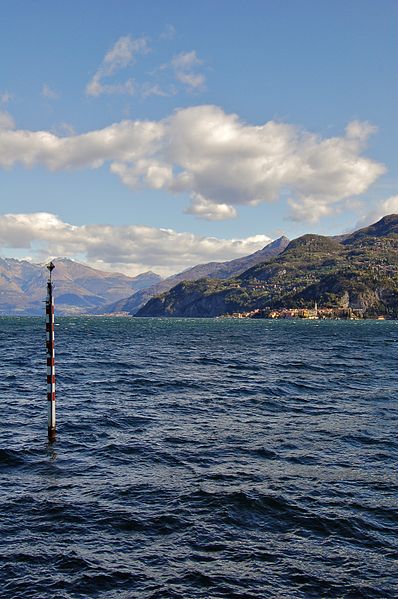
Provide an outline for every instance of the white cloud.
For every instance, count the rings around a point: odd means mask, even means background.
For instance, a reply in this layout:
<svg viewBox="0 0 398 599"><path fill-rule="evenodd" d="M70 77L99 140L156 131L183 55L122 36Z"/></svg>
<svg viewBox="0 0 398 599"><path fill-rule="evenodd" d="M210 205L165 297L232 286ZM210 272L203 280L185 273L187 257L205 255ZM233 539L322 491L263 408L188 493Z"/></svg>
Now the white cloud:
<svg viewBox="0 0 398 599"><path fill-rule="evenodd" d="M355 226L354 230L365 227L378 221L384 216L392 214L398 214L398 195L389 197L385 200L379 201L377 205L370 211L364 215L360 219Z"/></svg>
<svg viewBox="0 0 398 599"><path fill-rule="evenodd" d="M393 213L398 214L398 195L389 198L383 202L380 209L381 217L386 215L393 214Z"/></svg>
<svg viewBox="0 0 398 599"><path fill-rule="evenodd" d="M243 256L258 250L271 241L266 235L259 235L242 239L223 239L199 236L188 232L180 233L170 229L161 229L139 225L121 226L99 225L84 225L78 226L66 223L52 213L33 213L31 214L8 214L0 215L0 248L16 248L28 250L35 260L41 261L50 256L65 256L82 258L90 264L99 268L120 271L133 275L148 270L153 270L164 275L170 275L200 263L211 261L223 261Z"/></svg>
<svg viewBox="0 0 398 599"><path fill-rule="evenodd" d="M151 50L146 37L134 38L128 35L119 38L114 45L105 56L97 70L86 86L86 95L97 97L106 94L110 95L123 94L132 96L139 95L144 99L151 96L170 97L177 93L177 87L169 80L156 80L160 73L171 70L175 79L190 90L202 88L205 82L205 77L196 70L203 63L197 56L195 51L189 52L183 52L172 59L171 63L161 65L149 72L150 79L146 81L137 81L131 77L121 81L116 79L118 73L135 63L138 55L148 54ZM159 36L160 40L172 39L175 33L173 26L167 26L164 32Z"/></svg>
<svg viewBox="0 0 398 599"><path fill-rule="evenodd" d="M147 51L147 41L143 37L135 39L129 36L119 38L109 52L106 54L101 67L105 75L109 75L113 74L118 70L127 66L133 62L137 53Z"/></svg>
<svg viewBox="0 0 398 599"><path fill-rule="evenodd" d="M151 96L168 97L175 95L175 91L172 87L167 90L163 89L158 83L144 82L140 87L140 95L144 98Z"/></svg>
<svg viewBox="0 0 398 599"><path fill-rule="evenodd" d="M130 78L122 83L104 84L98 80L93 79L87 87L87 94L89 95L98 96L104 94L115 95L122 94L131 95L131 96L135 94L137 86L134 80Z"/></svg>
<svg viewBox="0 0 398 599"><path fill-rule="evenodd" d="M219 204L211 201L198 194L194 194L189 208L187 208L186 213L191 214L209 221L223 220L237 217L237 211L233 206L223 203Z"/></svg>
<svg viewBox="0 0 398 599"><path fill-rule="evenodd" d="M197 56L196 51L192 51L190 52L183 52L177 55L172 59L171 64L175 74L176 79L191 89L202 89L205 83L205 78L203 74L196 72L196 69L204 63Z"/></svg>
<svg viewBox="0 0 398 599"><path fill-rule="evenodd" d="M196 51L189 52L183 52L175 56L172 61L172 66L177 70L189 70L197 66L202 64L202 62L197 56Z"/></svg>
<svg viewBox="0 0 398 599"><path fill-rule="evenodd" d="M184 84L192 89L198 89L202 88L205 82L205 78L204 75L196 73L180 71L181 72L176 72L176 76L177 80Z"/></svg>
<svg viewBox="0 0 398 599"><path fill-rule="evenodd" d="M103 83L103 79L113 76L116 73L134 63L138 54L145 54L150 51L147 41L145 37L135 38L131 36L124 36L119 38L105 56L101 64L92 78L86 86L86 94L90 96L98 96L102 94L126 94L133 95L135 90L135 84L133 80L129 79L123 82L111 83Z"/></svg>
<svg viewBox="0 0 398 599"><path fill-rule="evenodd" d="M31 167L35 165L44 165L50 170L56 170L76 168L97 168L103 165L106 161L119 160L131 164L151 154L158 140L163 139L164 135L164 124L150 121L123 121L105 128L80 135L60 137L48 131L44 131L4 130L0 131L0 166L9 167L18 162L27 167Z"/></svg>
<svg viewBox="0 0 398 599"><path fill-rule="evenodd" d="M43 84L41 95L44 98L51 100L58 99L59 96L57 92L52 89L48 84Z"/></svg>
<svg viewBox="0 0 398 599"><path fill-rule="evenodd" d="M316 223L323 217L331 215L334 211L334 207L316 199L308 198L304 198L299 202L289 198L288 203L291 208L289 219L295 222L301 222Z"/></svg>
<svg viewBox="0 0 398 599"><path fill-rule="evenodd" d="M60 137L47 131L0 130L0 166L8 168L18 163L28 167L43 165L52 170L79 168L99 168L108 162L112 172L134 190L141 187L191 195L193 206L190 211L208 218L210 214L231 218L235 205L250 205L277 200L282 192L289 192L294 219L314 221L335 211L342 202L364 193L385 170L384 166L362 155L367 137L374 129L370 124L356 122L348 124L345 136L322 139L293 125L270 121L262 125L250 125L243 122L235 114L226 114L220 107L204 105L178 110L166 119L155 121L125 120L102 129L78 135ZM3 126L13 126L10 120L3 116Z"/></svg>
<svg viewBox="0 0 398 599"><path fill-rule="evenodd" d="M15 123L13 118L12 117L8 112L4 111L0 111L0 131L3 129L8 130L12 129L15 127Z"/></svg>
<svg viewBox="0 0 398 599"><path fill-rule="evenodd" d="M367 122L363 122L355 120L349 123L346 128L346 134L347 138L356 141L361 141L366 143L367 138L373 133L377 132L377 128L371 124Z"/></svg>

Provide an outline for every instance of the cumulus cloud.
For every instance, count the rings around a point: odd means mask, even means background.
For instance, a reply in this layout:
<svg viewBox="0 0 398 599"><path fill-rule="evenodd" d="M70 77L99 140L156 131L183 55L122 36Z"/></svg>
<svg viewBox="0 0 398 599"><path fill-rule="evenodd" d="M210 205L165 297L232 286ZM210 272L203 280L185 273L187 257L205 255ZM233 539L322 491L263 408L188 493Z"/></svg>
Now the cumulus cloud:
<svg viewBox="0 0 398 599"><path fill-rule="evenodd" d="M98 168L108 161L119 160L132 164L152 153L155 146L164 136L164 126L163 122L139 121L124 121L102 129L83 134L60 137L48 131L0 130L0 166L9 167L18 162L27 167L42 165L51 170L57 170L79 168Z"/></svg>
<svg viewBox="0 0 398 599"><path fill-rule="evenodd" d="M206 105L177 110L170 117L157 121L125 120L101 129L82 134L60 137L48 131L28 131L6 128L0 129L0 166L9 168L18 163L28 167L42 165L52 170L79 168L98 168L108 163L111 171L126 185L134 189L142 187L190 195L192 200L191 213L209 218L233 217L237 205L254 205L277 200L282 192L289 192L292 217L296 220L314 221L335 211L342 202L364 193L385 170L383 165L362 155L369 135L374 129L370 124L357 122L349 123L344 135L325 139L290 124L269 121L261 125L245 124L236 114L227 114L219 107Z"/></svg>
<svg viewBox="0 0 398 599"><path fill-rule="evenodd" d="M198 194L194 194L189 208L187 208L186 213L191 214L209 221L223 220L237 217L237 211L233 206L223 203L218 204L209 200Z"/></svg>
<svg viewBox="0 0 398 599"><path fill-rule="evenodd" d="M190 52L183 52L175 56L171 61L171 65L174 70L175 76L178 81L186 86L190 89L199 89L203 88L205 82L205 78L203 74L197 72L197 68L203 64L203 61L197 57L196 51L192 51Z"/></svg>
<svg viewBox="0 0 398 599"><path fill-rule="evenodd" d="M328 216L334 213L334 207L331 205L317 199L305 198L296 201L290 198L288 202L291 209L288 219L297 222L307 222L313 224L319 221L323 217Z"/></svg>
<svg viewBox="0 0 398 599"><path fill-rule="evenodd" d="M129 79L124 82L104 83L103 79L113 76L119 71L134 63L138 54L145 54L149 52L148 44L145 37L135 38L128 35L119 38L113 46L108 52L92 78L86 86L86 94L90 96L98 96L102 94L126 94L133 95L135 90L135 84L133 80Z"/></svg>
<svg viewBox="0 0 398 599"><path fill-rule="evenodd" d="M41 92L41 96L46 99L51 100L58 99L59 96L57 92L52 89L48 84L43 84L43 86Z"/></svg>
<svg viewBox="0 0 398 599"><path fill-rule="evenodd" d="M162 229L140 225L121 226L99 225L84 225L78 226L66 223L54 214L48 213L34 213L30 214L8 214L0 215L0 247L26 249L39 261L51 256L67 256L82 259L94 266L105 269L120 271L133 275L149 270L153 270L166 276L183 270L196 264L211 261L222 261L243 256L258 250L271 241L266 235L258 235L244 239L224 239L200 236L187 232L180 232L170 229Z"/></svg>

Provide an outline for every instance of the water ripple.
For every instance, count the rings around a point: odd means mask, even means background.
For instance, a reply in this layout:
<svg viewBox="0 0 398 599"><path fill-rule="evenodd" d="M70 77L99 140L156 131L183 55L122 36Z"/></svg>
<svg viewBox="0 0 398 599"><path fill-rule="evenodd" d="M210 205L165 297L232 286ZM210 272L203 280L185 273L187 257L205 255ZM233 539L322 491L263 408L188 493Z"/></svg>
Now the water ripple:
<svg viewBox="0 0 398 599"><path fill-rule="evenodd" d="M44 319L1 318L0 398L2 417L0 424L0 597L28 599L93 597L116 598L304 598L308 597L387 598L396 596L397 524L397 387L398 327L396 322L285 322L220 320L60 318L56 332L58 419L58 440L50 447L46 442Z"/></svg>

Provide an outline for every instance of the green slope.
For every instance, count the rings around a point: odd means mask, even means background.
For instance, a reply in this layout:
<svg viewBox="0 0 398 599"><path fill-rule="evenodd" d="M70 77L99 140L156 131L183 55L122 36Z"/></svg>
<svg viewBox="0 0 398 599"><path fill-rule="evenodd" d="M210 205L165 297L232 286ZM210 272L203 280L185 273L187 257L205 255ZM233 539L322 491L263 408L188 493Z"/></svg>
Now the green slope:
<svg viewBox="0 0 398 599"><path fill-rule="evenodd" d="M389 215L377 223L347 236L340 242L334 239L317 235L305 235L291 242L282 254L270 261L258 264L242 273L239 277L223 281L207 279L191 282L182 282L168 292L152 299L138 312L136 316L186 316L207 317L248 310L271 308L312 307L316 300L321 307L349 307L362 310L367 317L382 313L398 318L398 215Z"/></svg>

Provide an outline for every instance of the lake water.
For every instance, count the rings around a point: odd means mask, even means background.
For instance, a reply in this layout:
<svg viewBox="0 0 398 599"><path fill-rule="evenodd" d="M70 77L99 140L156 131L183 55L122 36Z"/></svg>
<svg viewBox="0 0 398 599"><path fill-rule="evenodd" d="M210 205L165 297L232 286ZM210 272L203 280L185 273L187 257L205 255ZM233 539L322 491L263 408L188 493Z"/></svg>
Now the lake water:
<svg viewBox="0 0 398 599"><path fill-rule="evenodd" d="M208 598L397 597L397 534L398 322L76 318L57 319L56 336L58 437L52 447L47 445L44 318L0 318L0 596L6 598Z"/></svg>

